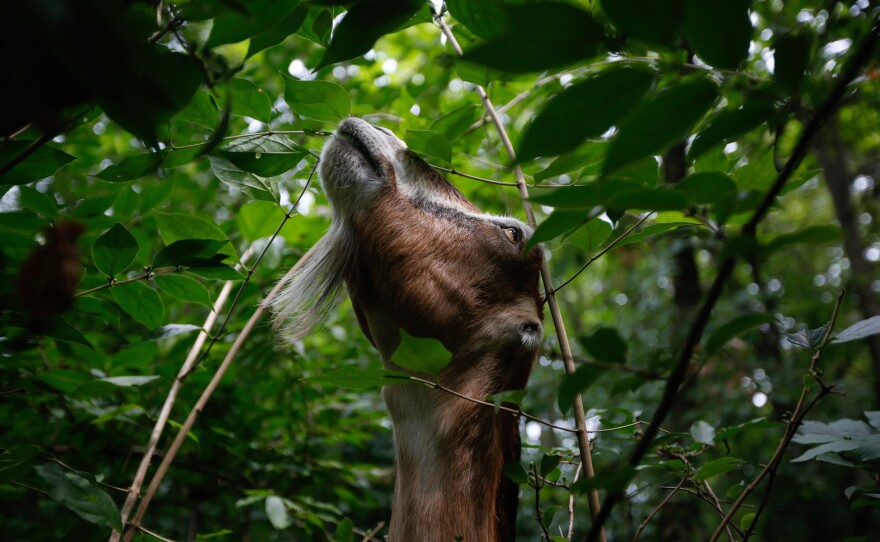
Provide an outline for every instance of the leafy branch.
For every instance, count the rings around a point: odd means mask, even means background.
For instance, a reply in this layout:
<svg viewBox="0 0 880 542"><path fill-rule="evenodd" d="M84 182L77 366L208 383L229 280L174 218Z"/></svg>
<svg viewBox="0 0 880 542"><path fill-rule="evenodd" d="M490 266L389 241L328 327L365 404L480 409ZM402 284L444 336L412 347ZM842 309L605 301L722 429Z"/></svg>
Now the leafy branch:
<svg viewBox="0 0 880 542"><path fill-rule="evenodd" d="M791 155L749 220L744 226L742 232L743 237L754 238L757 228L796 169L807 154L812 140L840 102L848 85L856 76L871 56L880 35L880 26L875 25L862 42L839 77L834 87L806 125ZM735 255L729 255L721 263L716 277L707 294L703 304L694 319L671 375L664 390L662 398L644 435L632 452L628 461L630 467L637 467L650 449L659 427L668 414L687 375L691 359L715 307L727 282L732 275L736 260ZM625 497L620 489L609 492L603 504L599 518L595 522L586 540L592 542L601 538L601 529L615 505Z"/></svg>

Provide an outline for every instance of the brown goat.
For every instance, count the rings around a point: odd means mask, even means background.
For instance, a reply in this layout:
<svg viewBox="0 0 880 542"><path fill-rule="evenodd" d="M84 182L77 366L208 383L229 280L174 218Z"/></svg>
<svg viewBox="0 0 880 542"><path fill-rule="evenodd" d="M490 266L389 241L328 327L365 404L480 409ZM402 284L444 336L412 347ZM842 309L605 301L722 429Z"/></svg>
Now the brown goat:
<svg viewBox="0 0 880 542"><path fill-rule="evenodd" d="M524 388L540 347L543 330L538 278L540 257L537 248L523 253L532 230L519 220L483 214L454 187L388 130L351 117L341 123L321 154L320 177L334 214L331 229L307 255L274 304L277 324L293 339L301 338L327 312L345 282L360 328L381 354L386 368L400 370L390 359L400 341L400 329L414 336L439 339L452 354L451 363L439 374L440 384L468 397L482 400L496 392ZM383 394L394 425L397 474L389 540L396 542L453 542L459 536L466 542L514 541L518 486L503 475L503 464L520 459L519 427L515 417L425 386L407 383L384 387Z"/></svg>

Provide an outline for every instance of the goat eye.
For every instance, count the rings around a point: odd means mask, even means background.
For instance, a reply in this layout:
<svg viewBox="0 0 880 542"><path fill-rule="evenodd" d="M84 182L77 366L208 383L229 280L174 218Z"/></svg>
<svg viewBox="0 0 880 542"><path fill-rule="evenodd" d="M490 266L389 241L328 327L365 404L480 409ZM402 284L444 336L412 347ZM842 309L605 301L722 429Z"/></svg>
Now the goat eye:
<svg viewBox="0 0 880 542"><path fill-rule="evenodd" d="M522 232L518 228L512 227L504 227L503 230L504 233L510 242L515 243L519 243L522 238Z"/></svg>

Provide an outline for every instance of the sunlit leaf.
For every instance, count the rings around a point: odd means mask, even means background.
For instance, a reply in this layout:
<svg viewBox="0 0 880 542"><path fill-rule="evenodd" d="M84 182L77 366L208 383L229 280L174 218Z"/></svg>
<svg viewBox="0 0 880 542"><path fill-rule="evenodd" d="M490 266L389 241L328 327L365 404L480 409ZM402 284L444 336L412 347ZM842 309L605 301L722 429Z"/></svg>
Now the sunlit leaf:
<svg viewBox="0 0 880 542"><path fill-rule="evenodd" d="M196 303L210 308L214 304L209 292L201 283L187 276L180 274L167 274L155 276L153 280L160 290L174 298L184 302Z"/></svg>
<svg viewBox="0 0 880 542"><path fill-rule="evenodd" d="M263 50L278 44L285 40L288 36L297 32L305 20L309 10L309 6L305 4L301 4L286 16L264 31L251 37L246 58L249 58L255 54Z"/></svg>
<svg viewBox="0 0 880 542"><path fill-rule="evenodd" d="M133 181L150 174L154 173L159 166L163 163L165 156L165 152L157 152L128 156L116 164L111 165L99 172L96 176L101 179L110 182L124 182Z"/></svg>
<svg viewBox="0 0 880 542"><path fill-rule="evenodd" d="M302 81L285 76L285 100L293 112L299 115L316 120L334 123L339 121L348 116L351 108L351 101L346 90L337 84L324 81Z"/></svg>
<svg viewBox="0 0 880 542"><path fill-rule="evenodd" d="M834 339L834 343L847 342L860 339L880 333L880 316L874 316L858 322L845 329L836 335Z"/></svg>
<svg viewBox="0 0 880 542"><path fill-rule="evenodd" d="M714 441L716 433L714 426L702 420L699 420L690 426L690 432L691 436L695 442L709 446L714 446L715 442Z"/></svg>
<svg viewBox="0 0 880 542"><path fill-rule="evenodd" d="M443 368L451 361L451 353L445 348L441 342L435 339L414 337L401 330L401 341L391 357L392 362L402 368L426 373L432 375L438 375Z"/></svg>
<svg viewBox="0 0 880 542"><path fill-rule="evenodd" d="M157 340L171 337L183 334L201 330L199 326L188 324L169 324L153 330L144 337L144 340Z"/></svg>
<svg viewBox="0 0 880 542"><path fill-rule="evenodd" d="M149 376L120 376L99 378L98 380L102 382L106 382L119 387L128 387L141 386L153 382L161 377L157 375L153 375Z"/></svg>
<svg viewBox="0 0 880 542"><path fill-rule="evenodd" d="M234 140L224 147L214 151L218 155L228 160L242 170L264 177L273 177L290 170L308 155L308 151L285 136L271 134L238 139Z"/></svg>
<svg viewBox="0 0 880 542"><path fill-rule="evenodd" d="M708 462L701 466L697 471L696 478L700 481L704 481L714 477L731 471L740 469L744 467L746 462L741 459L734 457L723 457Z"/></svg>
<svg viewBox="0 0 880 542"><path fill-rule="evenodd" d="M452 149L448 140L441 134L436 132L424 130L406 130L404 139L410 149L425 156L429 159L435 159L444 165L449 165L452 161Z"/></svg>

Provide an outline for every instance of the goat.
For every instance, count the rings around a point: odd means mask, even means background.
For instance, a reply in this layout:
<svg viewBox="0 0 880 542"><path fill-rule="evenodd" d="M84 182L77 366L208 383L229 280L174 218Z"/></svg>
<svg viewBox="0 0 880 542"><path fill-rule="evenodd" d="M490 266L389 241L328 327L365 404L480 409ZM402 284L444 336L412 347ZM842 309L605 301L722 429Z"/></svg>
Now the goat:
<svg viewBox="0 0 880 542"><path fill-rule="evenodd" d="M497 392L524 388L542 340L542 297L538 288L540 249L524 250L532 230L519 220L482 213L456 189L388 130L352 117L343 121L322 152L319 170L322 186L331 204L333 222L328 232L301 261L273 304L276 325L295 341L321 320L345 285L361 330L380 353L387 369L402 370L390 360L400 341L400 328L414 336L438 339L453 356L439 376L440 384L465 396L481 400ZM520 460L519 422L511 413L491 409L440 390L407 383L384 387L383 396L393 421L397 474L388 540L395 542L434 541L496 542L514 540L519 487L503 474L504 463Z"/></svg>

